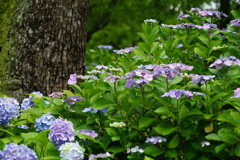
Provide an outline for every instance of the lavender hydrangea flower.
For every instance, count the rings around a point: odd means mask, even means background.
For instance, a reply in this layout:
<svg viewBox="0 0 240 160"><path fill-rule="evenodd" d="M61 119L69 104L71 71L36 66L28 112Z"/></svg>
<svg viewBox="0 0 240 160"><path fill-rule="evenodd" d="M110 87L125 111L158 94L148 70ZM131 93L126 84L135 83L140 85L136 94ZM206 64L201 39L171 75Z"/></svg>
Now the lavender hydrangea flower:
<svg viewBox="0 0 240 160"><path fill-rule="evenodd" d="M100 49L104 49L109 50L113 49L113 46L111 45L99 45L98 48Z"/></svg>
<svg viewBox="0 0 240 160"><path fill-rule="evenodd" d="M234 96L230 97L233 98L240 98L240 88L238 88L234 90Z"/></svg>
<svg viewBox="0 0 240 160"><path fill-rule="evenodd" d="M83 129L78 131L77 132L81 134L87 135L93 138L95 138L99 135L93 130L87 129Z"/></svg>
<svg viewBox="0 0 240 160"><path fill-rule="evenodd" d="M6 124L14 118L17 118L19 115L19 108L20 110L19 104L17 100L13 98L10 98L0 97L0 126L1 126Z"/></svg>
<svg viewBox="0 0 240 160"><path fill-rule="evenodd" d="M75 137L75 135L72 122L70 121L65 120L61 119L56 119L52 124L50 128L50 132L48 137L51 142L58 148L63 144L67 142L70 142L74 141Z"/></svg>
<svg viewBox="0 0 240 160"><path fill-rule="evenodd" d="M185 18L189 18L191 16L187 14L182 14L180 15L179 15L177 19L182 20L183 16Z"/></svg>
<svg viewBox="0 0 240 160"><path fill-rule="evenodd" d="M143 21L146 23L152 23L159 22L157 20L153 19L147 19Z"/></svg>
<svg viewBox="0 0 240 160"><path fill-rule="evenodd" d="M49 113L45 114L35 120L35 125L36 131L43 131L49 129L52 124L55 120L55 117L53 116Z"/></svg>
<svg viewBox="0 0 240 160"><path fill-rule="evenodd" d="M112 155L108 152L104 153L100 153L96 155L92 154L91 153L88 160L91 160L101 158L107 158L111 156Z"/></svg>
<svg viewBox="0 0 240 160"><path fill-rule="evenodd" d="M67 101L69 106L71 106L75 104L75 102L77 102L82 100L84 99L78 96L70 96L66 98L61 101L66 102Z"/></svg>
<svg viewBox="0 0 240 160"><path fill-rule="evenodd" d="M84 156L82 149L78 142L67 142L65 143L59 147L60 154L61 160L83 160Z"/></svg>
<svg viewBox="0 0 240 160"><path fill-rule="evenodd" d="M230 57L223 57L218 59L213 63L209 66L211 67L215 66L218 71L220 69L224 66L232 66L230 65L235 64L239 66L240 66L240 60L233 56L228 56Z"/></svg>
<svg viewBox="0 0 240 160"><path fill-rule="evenodd" d="M72 85L77 83L77 78L76 74L70 74L70 78L68 80L68 84Z"/></svg>
<svg viewBox="0 0 240 160"><path fill-rule="evenodd" d="M136 146L132 148L127 148L127 153L132 153L130 152L134 153L138 152L143 153L145 151L138 146Z"/></svg>
<svg viewBox="0 0 240 160"><path fill-rule="evenodd" d="M99 69L108 69L108 66L100 65L98 65L94 68Z"/></svg>
<svg viewBox="0 0 240 160"><path fill-rule="evenodd" d="M22 145L19 145L15 143L11 143L7 145L6 145L1 154L0 155L0 159L3 160L37 160L37 158L36 154L33 150L29 148L25 145L21 144Z"/></svg>
<svg viewBox="0 0 240 160"><path fill-rule="evenodd" d="M145 142L148 143L153 143L153 144L165 142L167 141L167 139L159 136L157 137L151 137L150 139L148 136Z"/></svg>
<svg viewBox="0 0 240 160"><path fill-rule="evenodd" d="M204 84L208 81L216 77L215 75L203 75L191 74L188 76L192 77L192 83L196 85L200 83L200 84Z"/></svg>
<svg viewBox="0 0 240 160"><path fill-rule="evenodd" d="M49 97L56 98L57 98L62 95L66 93L63 92L54 92L50 94Z"/></svg>
<svg viewBox="0 0 240 160"><path fill-rule="evenodd" d="M176 90L171 90L168 92L164 93L161 97L169 97L179 99L182 95L186 95L186 96L191 98L192 96L193 98L193 93L192 92L180 89L174 89Z"/></svg>
<svg viewBox="0 0 240 160"><path fill-rule="evenodd" d="M225 13L217 11L199 11L198 13L202 16L216 17L228 17Z"/></svg>
<svg viewBox="0 0 240 160"><path fill-rule="evenodd" d="M110 83L114 83L121 79L124 79L124 77L115 75L111 75L107 77L104 77L104 81L109 81Z"/></svg>
<svg viewBox="0 0 240 160"><path fill-rule="evenodd" d="M106 108L99 110L95 109L91 107L87 107L89 108L85 108L85 109L81 111L85 113L88 112L92 111L94 113L98 113L96 112L100 111L104 113L107 113L108 109Z"/></svg>
<svg viewBox="0 0 240 160"><path fill-rule="evenodd" d="M123 49L117 50L113 50L113 52L117 53L115 54L120 54L129 53L133 52L133 49L138 48L140 47L136 46L133 46L135 47L128 47Z"/></svg>
<svg viewBox="0 0 240 160"><path fill-rule="evenodd" d="M240 26L240 18L230 21L230 26Z"/></svg>

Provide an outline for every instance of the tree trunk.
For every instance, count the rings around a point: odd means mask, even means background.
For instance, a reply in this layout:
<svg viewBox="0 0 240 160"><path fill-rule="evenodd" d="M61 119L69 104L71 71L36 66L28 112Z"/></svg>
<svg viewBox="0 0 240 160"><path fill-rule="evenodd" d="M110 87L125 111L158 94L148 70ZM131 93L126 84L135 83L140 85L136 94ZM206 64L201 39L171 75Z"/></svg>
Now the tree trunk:
<svg viewBox="0 0 240 160"><path fill-rule="evenodd" d="M88 0L20 0L17 6L15 15L13 16L11 33L9 36L11 40L12 48L8 55L7 68L7 78L8 82L12 82L8 85L12 89L11 93L16 97L36 91L39 91L46 95L56 91L62 91L63 89L67 89L67 82L69 75L74 73L83 75L85 66L84 64L87 33L87 24Z"/></svg>

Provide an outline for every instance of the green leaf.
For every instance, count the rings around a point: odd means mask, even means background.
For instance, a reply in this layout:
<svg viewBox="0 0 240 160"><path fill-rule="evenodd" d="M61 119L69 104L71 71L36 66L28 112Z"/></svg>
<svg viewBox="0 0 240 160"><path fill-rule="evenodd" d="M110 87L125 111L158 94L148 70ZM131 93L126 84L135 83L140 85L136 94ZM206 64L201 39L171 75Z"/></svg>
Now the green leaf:
<svg viewBox="0 0 240 160"><path fill-rule="evenodd" d="M39 133L34 132L30 132L28 133L22 133L21 135L24 139L25 141L36 138L38 134Z"/></svg>
<svg viewBox="0 0 240 160"><path fill-rule="evenodd" d="M179 128L175 127L174 127L168 123L162 123L158 125L154 128L156 132L157 132L162 135L168 135L177 130Z"/></svg>
<svg viewBox="0 0 240 160"><path fill-rule="evenodd" d="M168 107L160 107L156 110L155 111L155 112L161 114L165 114L172 117L176 119L176 118L172 112L170 111Z"/></svg>
<svg viewBox="0 0 240 160"><path fill-rule="evenodd" d="M201 35L197 38L206 45L208 46L210 37L209 38L209 34L204 34L206 35Z"/></svg>
<svg viewBox="0 0 240 160"><path fill-rule="evenodd" d="M108 152L113 152L114 154L118 153L123 152L127 149L124 148L115 146L111 146L108 150Z"/></svg>
<svg viewBox="0 0 240 160"><path fill-rule="evenodd" d="M235 19L236 19L240 18L240 11L238 10L232 10L231 12Z"/></svg>
<svg viewBox="0 0 240 160"><path fill-rule="evenodd" d="M143 118L139 119L139 128L148 127L150 124L151 126L151 124L154 120L154 118L146 117L141 117Z"/></svg>
<svg viewBox="0 0 240 160"><path fill-rule="evenodd" d="M194 48L194 52L199 56L205 58L207 57L207 49L205 47L201 46L202 47L198 47Z"/></svg>
<svg viewBox="0 0 240 160"><path fill-rule="evenodd" d="M144 160L155 160L149 157L145 156L144 156Z"/></svg>
<svg viewBox="0 0 240 160"><path fill-rule="evenodd" d="M178 134L173 137L172 138L168 143L168 146L167 144L168 148L176 148L179 144L179 138Z"/></svg>
<svg viewBox="0 0 240 160"><path fill-rule="evenodd" d="M165 154L166 157L175 158L177 158L177 150L175 149L169 149L171 150L167 150L167 152Z"/></svg>
<svg viewBox="0 0 240 160"><path fill-rule="evenodd" d="M118 135L114 128L105 128L105 129L107 133L110 137L113 137Z"/></svg>
<svg viewBox="0 0 240 160"><path fill-rule="evenodd" d="M58 160L62 159L58 156L45 156L47 157L42 157L41 160Z"/></svg>
<svg viewBox="0 0 240 160"><path fill-rule="evenodd" d="M240 140L239 136L235 133L234 132L234 128L236 127L230 126L226 127L225 127L221 129L218 131L218 135L222 138L222 141L227 143L234 144L239 142Z"/></svg>
<svg viewBox="0 0 240 160"><path fill-rule="evenodd" d="M151 48L150 44L149 44L145 42L139 42L138 45L143 52L150 53L151 52Z"/></svg>
<svg viewBox="0 0 240 160"><path fill-rule="evenodd" d="M159 44L161 43L157 42L154 42L151 46L150 54L151 53L152 53L158 49L159 48Z"/></svg>
<svg viewBox="0 0 240 160"><path fill-rule="evenodd" d="M137 34L142 38L144 42L150 42L148 35L142 32L138 32Z"/></svg>
<svg viewBox="0 0 240 160"><path fill-rule="evenodd" d="M63 90L64 93L68 96L75 96L75 94L68 90Z"/></svg>
<svg viewBox="0 0 240 160"><path fill-rule="evenodd" d="M162 150L155 146L151 145L152 146L148 146L144 149L144 153L145 153L154 157L155 157L163 153Z"/></svg>
<svg viewBox="0 0 240 160"><path fill-rule="evenodd" d="M100 98L96 100L93 105L93 108L96 109L100 110L112 105L114 105L114 103L108 100L103 98Z"/></svg>
<svg viewBox="0 0 240 160"><path fill-rule="evenodd" d="M240 127L240 113L235 111L228 111L224 112L217 117L217 120L224 122L228 122L236 126Z"/></svg>
<svg viewBox="0 0 240 160"><path fill-rule="evenodd" d="M12 136L14 136L14 134L7 130L0 128L0 132L1 131L5 132L11 135Z"/></svg>
<svg viewBox="0 0 240 160"><path fill-rule="evenodd" d="M82 96L83 96L81 88L76 84L74 84L69 86L73 89Z"/></svg>
<svg viewBox="0 0 240 160"><path fill-rule="evenodd" d="M221 93L218 93L210 100L209 105L210 105L214 102L220 98L224 97L230 93L223 92L219 92Z"/></svg>
<svg viewBox="0 0 240 160"><path fill-rule="evenodd" d="M134 51L134 53L144 60L148 59L148 57L141 49L137 48L135 48Z"/></svg>
<svg viewBox="0 0 240 160"><path fill-rule="evenodd" d="M222 138L218 135L215 133L211 133L206 136L204 137L208 140L213 140L218 141L222 141Z"/></svg>
<svg viewBox="0 0 240 160"><path fill-rule="evenodd" d="M217 153L218 153L227 147L227 145L228 144L224 143L222 144L221 144L215 147L216 154Z"/></svg>
<svg viewBox="0 0 240 160"><path fill-rule="evenodd" d="M239 157L240 157L240 144L237 144L235 148L235 155Z"/></svg>

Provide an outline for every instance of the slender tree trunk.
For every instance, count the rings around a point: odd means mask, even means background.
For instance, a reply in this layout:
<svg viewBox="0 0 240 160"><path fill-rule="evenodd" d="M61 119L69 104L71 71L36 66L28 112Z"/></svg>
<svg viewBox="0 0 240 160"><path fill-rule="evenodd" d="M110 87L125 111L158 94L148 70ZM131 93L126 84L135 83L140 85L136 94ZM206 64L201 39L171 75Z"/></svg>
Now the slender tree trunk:
<svg viewBox="0 0 240 160"><path fill-rule="evenodd" d="M221 0L220 3L220 11L221 11L229 16L230 16L231 7L230 4L230 0ZM228 18L223 18L220 23L220 27L221 29L226 28L228 23L230 22L231 18L232 17L226 17Z"/></svg>
<svg viewBox="0 0 240 160"><path fill-rule="evenodd" d="M85 66L84 64L86 40L87 36L87 24L88 0L20 0L16 8L16 12L13 18L11 33L9 36L11 38L12 50L9 52L7 64L7 78L11 85L12 93L19 98L19 95L28 94L34 91L41 91L45 96L56 91L61 91L67 88L67 82L69 75L74 73L83 75Z"/></svg>

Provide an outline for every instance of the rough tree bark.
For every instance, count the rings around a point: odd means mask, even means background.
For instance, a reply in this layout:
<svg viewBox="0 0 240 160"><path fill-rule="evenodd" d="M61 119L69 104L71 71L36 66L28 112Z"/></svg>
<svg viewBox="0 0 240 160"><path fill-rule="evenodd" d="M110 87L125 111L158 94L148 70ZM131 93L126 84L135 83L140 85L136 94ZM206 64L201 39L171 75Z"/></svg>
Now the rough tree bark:
<svg viewBox="0 0 240 160"><path fill-rule="evenodd" d="M85 65L84 64L86 39L87 37L87 24L88 0L20 0L17 5L11 26L11 31L9 35L11 41L12 48L8 55L7 68L6 72L7 74L7 81L12 83L8 84L12 90L11 92L15 98L16 97L36 91L41 91L45 96L56 91L60 91L67 88L67 82L69 75L74 73L79 74L83 74Z"/></svg>

